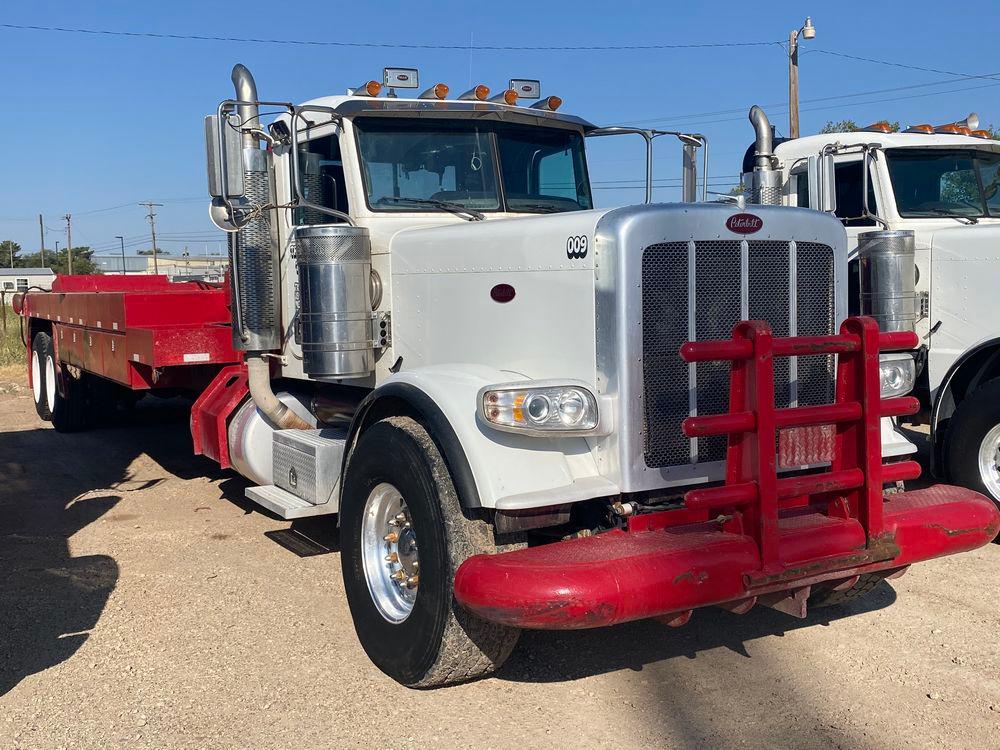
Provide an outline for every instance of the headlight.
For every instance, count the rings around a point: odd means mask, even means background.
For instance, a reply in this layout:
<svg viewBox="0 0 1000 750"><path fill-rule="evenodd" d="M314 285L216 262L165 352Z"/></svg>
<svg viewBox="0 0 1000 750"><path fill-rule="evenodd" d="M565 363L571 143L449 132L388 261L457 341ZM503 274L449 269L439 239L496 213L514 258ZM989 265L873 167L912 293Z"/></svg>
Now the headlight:
<svg viewBox="0 0 1000 750"><path fill-rule="evenodd" d="M597 399L588 388L577 385L549 385L513 384L485 388L480 393L481 414L485 421L498 429L528 434L537 433L582 434L592 433L601 421Z"/></svg>
<svg viewBox="0 0 1000 750"><path fill-rule="evenodd" d="M880 355L880 393L882 398L887 398L901 396L910 392L914 388L916 371L913 355L906 353L893 353Z"/></svg>

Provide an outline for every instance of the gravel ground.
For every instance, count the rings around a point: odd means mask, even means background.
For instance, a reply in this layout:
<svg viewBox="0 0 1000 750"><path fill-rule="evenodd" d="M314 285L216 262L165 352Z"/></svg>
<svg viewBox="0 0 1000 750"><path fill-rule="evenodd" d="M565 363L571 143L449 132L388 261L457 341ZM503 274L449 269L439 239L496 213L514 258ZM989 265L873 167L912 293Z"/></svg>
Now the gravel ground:
<svg viewBox="0 0 1000 750"><path fill-rule="evenodd" d="M388 680L368 662L355 637L342 588L338 554L299 557L266 535L290 526L245 502L242 481L191 455L183 409L168 404L140 410L132 426L73 436L59 435L35 417L28 391L8 382L0 388L0 664L0 748L438 748L629 747L768 748L1000 748L1000 609L996 592L1000 545L918 566L866 600L800 621L762 607L740 617L720 610L698 611L688 626L674 630L653 621L575 633L526 633L512 659L495 678L437 691L409 691ZM325 523L299 529L335 552L337 539Z"/></svg>

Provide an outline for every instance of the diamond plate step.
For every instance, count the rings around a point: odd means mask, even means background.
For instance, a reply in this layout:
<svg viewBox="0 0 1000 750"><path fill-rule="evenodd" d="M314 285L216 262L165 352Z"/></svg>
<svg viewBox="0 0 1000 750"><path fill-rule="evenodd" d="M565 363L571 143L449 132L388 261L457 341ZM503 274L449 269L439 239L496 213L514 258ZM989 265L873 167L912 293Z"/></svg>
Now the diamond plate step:
<svg viewBox="0 0 1000 750"><path fill-rule="evenodd" d="M248 487L245 493L248 498L285 519L294 519L312 516L334 514L337 508L331 504L314 505L281 488L274 485Z"/></svg>

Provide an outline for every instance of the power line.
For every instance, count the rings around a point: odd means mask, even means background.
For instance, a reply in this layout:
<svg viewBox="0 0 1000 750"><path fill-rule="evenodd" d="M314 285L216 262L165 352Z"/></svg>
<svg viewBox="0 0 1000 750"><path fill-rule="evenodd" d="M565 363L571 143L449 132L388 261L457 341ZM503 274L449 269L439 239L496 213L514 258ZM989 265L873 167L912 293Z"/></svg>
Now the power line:
<svg viewBox="0 0 1000 750"><path fill-rule="evenodd" d="M855 98L880 94L938 86L955 84L955 80L941 80L943 81L929 82L853 93L811 98L802 100L804 104ZM622 125L646 123L669 122L690 119L696 119L734 113L742 113L746 110L746 106L707 112L623 121ZM1000 72L995 74L972 75L965 77L969 80L982 79L1000 80L993 76L1000 76ZM787 101L759 105L765 108L780 107L787 107ZM933 96L941 94L951 93L951 90L943 91L928 92L925 96Z"/></svg>
<svg viewBox="0 0 1000 750"><path fill-rule="evenodd" d="M934 73L967 79L976 78L984 78L1000 80L996 78L999 74L980 74L982 75L969 74L902 63L855 55L823 49L814 49L809 52L828 55L848 59L893 67Z"/></svg>
<svg viewBox="0 0 1000 750"><path fill-rule="evenodd" d="M379 42L353 42L239 37L135 31L125 31L0 23L0 27L8 29L143 38L229 42L327 47L455 50L466 51L470 49L486 51L557 51L570 52L687 49L734 48L782 45L782 41L768 41L713 43L615 45L529 46L450 44L426 44Z"/></svg>

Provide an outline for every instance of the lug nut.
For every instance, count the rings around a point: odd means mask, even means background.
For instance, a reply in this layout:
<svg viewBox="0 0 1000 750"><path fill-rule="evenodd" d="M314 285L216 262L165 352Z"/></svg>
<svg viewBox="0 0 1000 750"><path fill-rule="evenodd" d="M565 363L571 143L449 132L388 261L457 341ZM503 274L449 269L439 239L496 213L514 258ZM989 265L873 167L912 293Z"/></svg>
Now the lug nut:
<svg viewBox="0 0 1000 750"><path fill-rule="evenodd" d="M406 585L408 588L412 588L418 585L419 581L419 575L413 575L406 580Z"/></svg>
<svg viewBox="0 0 1000 750"><path fill-rule="evenodd" d="M390 577L394 580L398 582L403 580L406 576L406 572L399 570L392 574Z"/></svg>
<svg viewBox="0 0 1000 750"><path fill-rule="evenodd" d="M404 513L400 512L395 516L395 520L398 522L402 522L406 520L406 516Z"/></svg>
<svg viewBox="0 0 1000 750"><path fill-rule="evenodd" d="M398 555L395 551L385 556L385 561L390 563L394 563L398 561Z"/></svg>
<svg viewBox="0 0 1000 750"><path fill-rule="evenodd" d="M383 537L383 541L390 543L395 543L399 540L399 536L397 532L391 532Z"/></svg>

